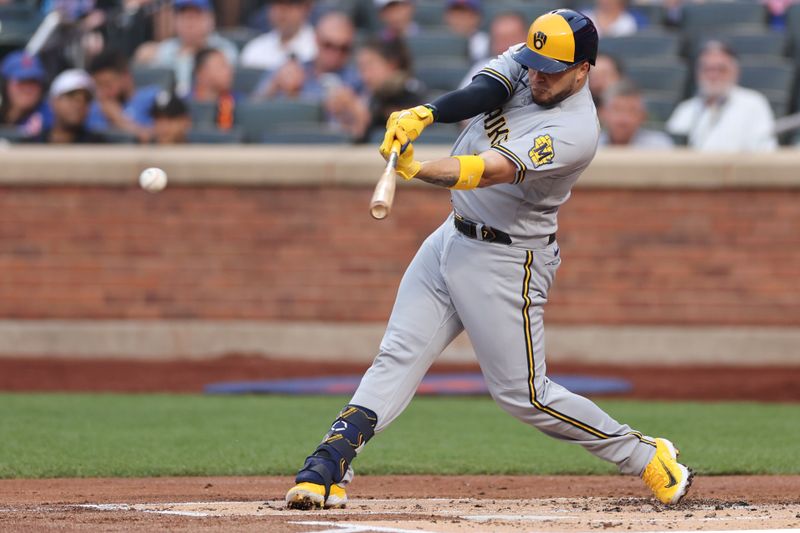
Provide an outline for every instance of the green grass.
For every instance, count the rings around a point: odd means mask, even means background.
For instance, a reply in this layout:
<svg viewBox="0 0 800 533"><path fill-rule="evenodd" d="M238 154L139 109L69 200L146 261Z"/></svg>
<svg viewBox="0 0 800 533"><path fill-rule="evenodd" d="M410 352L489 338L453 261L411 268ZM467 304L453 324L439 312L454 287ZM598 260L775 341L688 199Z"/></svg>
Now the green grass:
<svg viewBox="0 0 800 533"><path fill-rule="evenodd" d="M229 397L174 395L11 394L0 394L0 477L48 477L293 474L318 441L347 398L251 396ZM502 412L487 398L418 398L394 424L371 442L356 462L359 474L419 473L440 474L609 474L616 470L576 446L550 439ZM615 417L650 435L666 435L681 446L685 461L703 474L800 474L797 444L800 440L800 405L741 403L676 403L620 401L603 401L599 404Z"/></svg>

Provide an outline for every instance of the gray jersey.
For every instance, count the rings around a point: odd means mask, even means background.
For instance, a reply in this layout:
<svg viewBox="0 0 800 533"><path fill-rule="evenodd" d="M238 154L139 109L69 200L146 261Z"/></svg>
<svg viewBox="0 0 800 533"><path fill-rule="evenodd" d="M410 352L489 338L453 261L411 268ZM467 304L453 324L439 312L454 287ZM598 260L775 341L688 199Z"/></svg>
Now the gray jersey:
<svg viewBox="0 0 800 533"><path fill-rule="evenodd" d="M573 185L595 155L600 132L596 111L587 84L583 89L552 108L541 107L533 102L526 70L510 56L522 44L513 47L490 62L477 74L489 76L502 83L510 97L502 107L474 118L453 146L452 155L478 154L491 149L510 159L518 169L514 183L478 189L452 192L452 203L457 213L476 222L480 222L510 234L515 244L526 245L526 241L535 241L556 231L558 207L568 199Z"/></svg>

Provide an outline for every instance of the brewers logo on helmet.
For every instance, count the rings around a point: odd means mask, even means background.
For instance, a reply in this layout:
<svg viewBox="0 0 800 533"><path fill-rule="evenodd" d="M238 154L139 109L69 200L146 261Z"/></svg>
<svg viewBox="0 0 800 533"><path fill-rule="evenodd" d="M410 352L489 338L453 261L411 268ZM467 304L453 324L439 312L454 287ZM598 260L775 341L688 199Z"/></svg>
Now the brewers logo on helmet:
<svg viewBox="0 0 800 533"><path fill-rule="evenodd" d="M598 47L598 36L596 28L590 19L581 13L568 9L559 9L543 15L536 19L529 28L526 45L513 54L513 59L524 66L545 73L555 73L564 71L585 61L595 65Z"/></svg>

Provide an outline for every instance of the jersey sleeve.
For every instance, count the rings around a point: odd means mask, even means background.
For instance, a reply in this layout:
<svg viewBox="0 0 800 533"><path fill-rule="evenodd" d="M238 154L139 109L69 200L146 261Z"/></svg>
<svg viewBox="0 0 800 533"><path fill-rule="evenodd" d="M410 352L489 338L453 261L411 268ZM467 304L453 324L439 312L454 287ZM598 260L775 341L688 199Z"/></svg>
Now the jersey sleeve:
<svg viewBox="0 0 800 533"><path fill-rule="evenodd" d="M520 46L524 46L524 43L510 47L507 51L493 59L485 66L477 72L475 76L482 75L488 76L500 82L505 88L510 98L514 93L515 87L515 83L521 74L524 68L512 58L512 54Z"/></svg>
<svg viewBox="0 0 800 533"><path fill-rule="evenodd" d="M527 180L567 173L587 165L593 159L597 146L598 136L588 131L594 128L586 128L582 131L575 128L556 128L542 129L495 145L490 148L509 159L517 168L513 184L520 184Z"/></svg>

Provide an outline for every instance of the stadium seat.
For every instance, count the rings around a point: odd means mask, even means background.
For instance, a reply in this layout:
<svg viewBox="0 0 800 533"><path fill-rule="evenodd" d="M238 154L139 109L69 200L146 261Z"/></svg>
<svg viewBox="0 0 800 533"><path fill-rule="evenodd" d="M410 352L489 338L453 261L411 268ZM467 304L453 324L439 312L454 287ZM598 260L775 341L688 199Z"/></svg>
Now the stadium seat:
<svg viewBox="0 0 800 533"><path fill-rule="evenodd" d="M792 43L791 41L792 54L796 64L800 65L800 4L794 4L788 9L786 17L786 26L785 30L787 34L791 36Z"/></svg>
<svg viewBox="0 0 800 533"><path fill-rule="evenodd" d="M469 65L463 63L461 64L427 64L419 66L415 69L416 77L425 84L427 89L435 91L450 91L457 88L470 69Z"/></svg>
<svg viewBox="0 0 800 533"><path fill-rule="evenodd" d="M216 127L217 102L189 102L189 107L193 128L200 129L212 129Z"/></svg>
<svg viewBox="0 0 800 533"><path fill-rule="evenodd" d="M424 59L429 60L434 57L441 58L467 59L468 55L468 40L462 37L445 31L435 32L423 32L408 42L410 52L416 63L418 59Z"/></svg>
<svg viewBox="0 0 800 533"><path fill-rule="evenodd" d="M689 40L688 51L688 57L692 59L697 57L704 44L711 40L721 40L730 46L736 54L742 57L751 56L769 56L776 57L783 56L787 49L788 41L786 33L766 30L758 31L734 31L728 32L710 32L694 36Z"/></svg>
<svg viewBox="0 0 800 533"><path fill-rule="evenodd" d="M654 27L657 28L663 25L665 17L664 9L660 3L634 3L629 7L629 11L632 12L638 21L642 21L646 23L648 28Z"/></svg>
<svg viewBox="0 0 800 533"><path fill-rule="evenodd" d="M686 32L693 34L714 29L731 29L735 27L744 28L765 29L767 24L767 12L765 7L759 2L751 0L741 0L728 2L686 3L683 8L682 29Z"/></svg>
<svg viewBox="0 0 800 533"><path fill-rule="evenodd" d="M511 11L521 14L528 24L532 22L541 15L562 6L559 6L551 0L501 1L494 0L490 2L483 2L484 12L483 26L488 29L493 19L500 13Z"/></svg>
<svg viewBox="0 0 800 533"><path fill-rule="evenodd" d="M665 61L650 61L642 63L631 63L626 66L626 73L640 88L645 94L667 98L671 97L678 101L685 95L689 75L689 71L686 65L677 61L663 60Z"/></svg>
<svg viewBox="0 0 800 533"><path fill-rule="evenodd" d="M234 90L239 92L246 96L251 94L258 86L260 81L265 77L267 71L262 69L257 69L241 67L238 67L235 72L233 84Z"/></svg>
<svg viewBox="0 0 800 533"><path fill-rule="evenodd" d="M743 61L740 68L740 84L745 87L755 89L763 93L770 102L776 116L782 116L788 113L791 105L791 97L796 75L796 66L790 62L783 59L773 59L768 61L762 57L760 60L751 62Z"/></svg>
<svg viewBox="0 0 800 533"><path fill-rule="evenodd" d="M260 35L259 31L243 26L237 26L239 27L223 28L219 29L218 33L223 37L234 43L237 47L240 50L251 40Z"/></svg>
<svg viewBox="0 0 800 533"><path fill-rule="evenodd" d="M308 126L300 126L294 127L288 126L279 130L265 132L261 138L261 142L272 144L350 144L351 138L345 133L331 130L319 125L310 125Z"/></svg>
<svg viewBox="0 0 800 533"><path fill-rule="evenodd" d="M235 114L235 124L243 131L246 142L260 142L266 132L274 132L279 129L306 126L313 128L315 124L319 124L322 115L321 108L318 104L309 102L280 100L255 103L244 103L237 106Z"/></svg>
<svg viewBox="0 0 800 533"><path fill-rule="evenodd" d="M21 142L26 136L17 128L11 127L0 127L0 139L4 140L11 143Z"/></svg>
<svg viewBox="0 0 800 533"><path fill-rule="evenodd" d="M237 130L229 131L224 131L216 129L192 129L187 136L187 142L191 144L235 144L243 142L243 136L241 132Z"/></svg>
<svg viewBox="0 0 800 533"><path fill-rule="evenodd" d="M174 73L173 69L166 67L154 67L142 65L132 65L131 72L134 80L134 84L138 87L153 85L158 85L164 88L170 88L174 81Z"/></svg>
<svg viewBox="0 0 800 533"><path fill-rule="evenodd" d="M462 129L456 124L435 123L426 129L415 143L417 145L451 145L456 141Z"/></svg>
<svg viewBox="0 0 800 533"><path fill-rule="evenodd" d="M613 56L620 59L624 64L631 60L653 57L658 58L672 58L677 57L679 50L679 39L675 34L642 32L630 36L601 39L599 43L599 51Z"/></svg>
<svg viewBox="0 0 800 533"><path fill-rule="evenodd" d="M101 133L105 138L108 143L117 144L136 144L140 142L137 136L131 133L119 130L112 130L114 129L102 131Z"/></svg>
<svg viewBox="0 0 800 533"><path fill-rule="evenodd" d="M668 120L675 108L678 102L674 98L669 96L650 95L644 97L645 106L648 114L648 124L662 125Z"/></svg>
<svg viewBox="0 0 800 533"><path fill-rule="evenodd" d="M445 8L445 2L434 0L425 0L417 3L415 10L415 21L427 31L430 27L438 27L446 25L443 19Z"/></svg>
<svg viewBox="0 0 800 533"><path fill-rule="evenodd" d="M0 16L0 55L4 55L13 50L24 47L39 25L41 18L37 14L31 15L27 11L21 16Z"/></svg>

